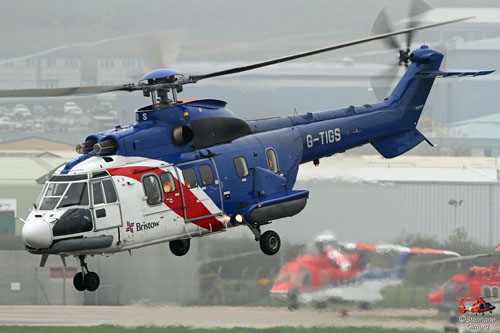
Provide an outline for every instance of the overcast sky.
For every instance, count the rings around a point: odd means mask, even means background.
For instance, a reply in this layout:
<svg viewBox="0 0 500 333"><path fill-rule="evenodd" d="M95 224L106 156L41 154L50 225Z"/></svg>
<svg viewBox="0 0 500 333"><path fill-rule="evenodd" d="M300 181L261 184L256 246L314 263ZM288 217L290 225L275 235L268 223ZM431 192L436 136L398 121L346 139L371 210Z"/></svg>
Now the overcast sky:
<svg viewBox="0 0 500 333"><path fill-rule="evenodd" d="M343 35L365 35L369 33L376 16L383 7L388 7L394 16L404 16L409 1L393 0L382 1L376 0L313 0L309 1L295 0L261 0L245 1L223 0L186 0L182 1L162 0L97 0L77 1L55 0L34 1L28 0L2 0L0 6L0 49L3 54L17 54L29 51L35 51L64 43L94 40L108 37L176 28L181 28L184 32L187 41L228 39L235 41L251 41L288 36L338 32ZM474 1L458 0L436 1L428 0L430 7L451 6L500 6L500 2L492 0L478 0Z"/></svg>

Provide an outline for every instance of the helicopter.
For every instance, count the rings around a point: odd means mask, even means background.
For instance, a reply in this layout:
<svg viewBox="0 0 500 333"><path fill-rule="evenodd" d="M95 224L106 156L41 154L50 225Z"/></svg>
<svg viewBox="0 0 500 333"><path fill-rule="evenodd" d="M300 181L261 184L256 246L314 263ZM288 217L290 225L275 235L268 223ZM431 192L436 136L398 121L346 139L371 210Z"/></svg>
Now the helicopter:
<svg viewBox="0 0 500 333"><path fill-rule="evenodd" d="M300 255L282 267L275 282L270 291L271 296L288 303L288 310L297 310L300 304L312 304L319 309L326 307L326 301L359 302L362 308L368 308L370 303L382 300L381 290L386 286L402 284L404 277L404 271L411 256L419 254L427 254L453 256L459 257L458 253L444 250L412 247L390 244L353 243L337 242L333 233L326 231L316 237L313 248L306 254ZM399 253L391 269L382 269L375 267L370 267L369 253L388 254Z"/></svg>
<svg viewBox="0 0 500 333"><path fill-rule="evenodd" d="M482 297L478 297L474 302L472 306L468 307L465 307L465 306L462 299L458 300L460 305L459 307L459 311L462 315L463 314L469 311L477 316L478 313L481 313L484 317L484 313L487 312L492 313L492 312L496 307L491 304L490 302L486 302L484 298Z"/></svg>
<svg viewBox="0 0 500 333"><path fill-rule="evenodd" d="M76 149L81 156L64 164L48 177L37 201L24 222L22 237L28 252L41 255L40 266L44 266L49 255L59 255L64 265L66 256L75 256L82 270L73 277L73 285L78 290L95 291L101 282L98 274L89 270L85 261L86 256L115 253L167 242L173 255L182 256L189 252L191 238L216 234L236 226L248 226L265 255L274 255L280 250L280 236L272 230L262 231L262 227L278 219L294 216L304 209L309 195L308 190L294 190L299 165L312 162L319 166L319 159L370 143L386 158L399 156L424 141L433 145L415 128L436 77L470 77L489 74L494 71L440 71L443 55L425 45L411 52L409 43L415 31L470 19L461 18L453 20L381 33L373 36L244 66L200 75L185 75L173 69L158 69L147 74L136 84L39 89L0 90L0 98L52 97L125 91L141 91L145 97L151 98L151 104L135 110L136 124L124 127L118 125L113 129L89 135ZM226 102L214 99L184 100L177 98L184 86L208 79L247 71L372 41L391 38L406 33L408 45L399 51L399 62L408 69L392 93L380 103L286 117L245 121L226 108Z"/></svg>
<svg viewBox="0 0 500 333"><path fill-rule="evenodd" d="M479 266L470 267L467 272L455 275L450 278L437 290L429 294L427 301L429 305L442 310L448 310L452 311L456 310L456 302L460 299L466 302L472 302L480 296L487 298L492 298L491 303L499 303L500 279L500 262L492 262L489 267ZM487 257L498 257L500 253L500 248L496 248L494 252L441 260L434 262L435 263L444 264L452 262L459 262L467 260L472 260Z"/></svg>

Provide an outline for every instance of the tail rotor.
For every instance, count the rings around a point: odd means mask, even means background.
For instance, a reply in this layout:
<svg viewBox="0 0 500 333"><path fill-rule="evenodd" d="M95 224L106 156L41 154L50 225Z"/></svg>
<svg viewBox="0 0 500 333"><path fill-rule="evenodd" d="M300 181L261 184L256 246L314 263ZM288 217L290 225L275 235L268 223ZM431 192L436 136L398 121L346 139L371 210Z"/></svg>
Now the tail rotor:
<svg viewBox="0 0 500 333"><path fill-rule="evenodd" d="M385 70L375 77L370 78L372 88L374 93L378 100L381 100L388 96L389 91L393 86L401 66L408 67L410 62L411 45L415 31L411 31L405 34L405 43L401 43L397 36L392 36L382 40L388 49L398 49L398 58L397 62L392 63L389 68ZM420 22L413 19L431 8L422 0L411 1L408 15L406 28L413 28L419 25ZM372 29L372 34L388 33L394 30L391 24L385 8L378 14Z"/></svg>

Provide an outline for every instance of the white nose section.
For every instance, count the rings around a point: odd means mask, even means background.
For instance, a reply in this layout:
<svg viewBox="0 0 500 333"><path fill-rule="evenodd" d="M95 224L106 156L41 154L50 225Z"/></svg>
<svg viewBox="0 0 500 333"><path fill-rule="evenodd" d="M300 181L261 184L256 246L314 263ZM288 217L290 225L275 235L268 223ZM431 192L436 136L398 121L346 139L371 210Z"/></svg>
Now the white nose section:
<svg viewBox="0 0 500 333"><path fill-rule="evenodd" d="M44 221L36 220L24 224L22 231L22 237L25 244L33 248L38 249L42 249L49 248L52 243L52 233L50 225Z"/></svg>

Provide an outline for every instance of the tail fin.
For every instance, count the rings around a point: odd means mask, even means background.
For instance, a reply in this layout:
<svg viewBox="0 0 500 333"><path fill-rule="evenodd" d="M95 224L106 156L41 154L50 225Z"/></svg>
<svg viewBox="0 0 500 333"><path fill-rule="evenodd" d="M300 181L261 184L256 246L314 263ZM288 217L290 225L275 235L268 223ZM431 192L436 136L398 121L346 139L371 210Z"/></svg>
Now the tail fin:
<svg viewBox="0 0 500 333"><path fill-rule="evenodd" d="M403 268L408 264L410 257L411 253L409 252L402 252L396 259L394 264L394 268Z"/></svg>
<svg viewBox="0 0 500 333"><path fill-rule="evenodd" d="M413 129L416 125L432 87L436 76L429 75L425 76L418 75L422 72L429 72L438 71L443 59L443 54L428 48L428 46L424 45L421 48L413 51L410 57L412 63L392 93L388 98L387 103L391 104L395 104L404 111L404 116L408 129Z"/></svg>
<svg viewBox="0 0 500 333"><path fill-rule="evenodd" d="M387 106L396 108L400 111L401 125L399 133L388 137L371 142L374 147L386 158L390 158L398 156L413 148L421 142L425 140L432 146L432 144L415 128L419 119L433 84L436 77L459 77L485 75L489 74L494 71L443 71L439 69L443 58L442 54L423 45L420 49L413 51L410 57L412 63L392 93L385 101Z"/></svg>
<svg viewBox="0 0 500 333"><path fill-rule="evenodd" d="M396 259L394 263L394 267L393 269L396 273L398 278L403 279L404 277L405 270L410 258L411 254L410 252L402 252Z"/></svg>
<svg viewBox="0 0 500 333"><path fill-rule="evenodd" d="M458 299L459 305L460 303L459 309L458 309L461 314L465 314L463 313L467 312L467 310L464 305L462 299Z"/></svg>

